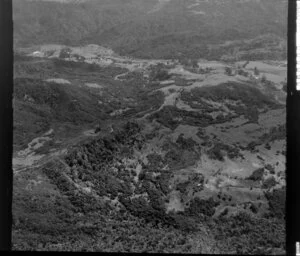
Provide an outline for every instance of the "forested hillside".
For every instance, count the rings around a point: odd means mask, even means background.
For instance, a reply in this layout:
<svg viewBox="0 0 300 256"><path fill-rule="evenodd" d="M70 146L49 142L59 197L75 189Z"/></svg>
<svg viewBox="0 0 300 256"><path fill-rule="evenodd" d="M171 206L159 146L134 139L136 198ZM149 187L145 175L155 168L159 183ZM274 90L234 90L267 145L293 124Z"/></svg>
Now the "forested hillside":
<svg viewBox="0 0 300 256"><path fill-rule="evenodd" d="M49 43L56 43L69 45L96 44L107 46L122 54L148 58L155 57L169 58L190 55L207 56L211 55L210 51L211 45L232 41L255 38L268 34L273 35L272 40L268 40L268 44L277 45L282 51L286 50L279 41L286 36L286 23L287 1L283 0L246 1L242 0L212 0L208 1L192 0L183 1L179 0L164 1L148 0L123 0L111 1L105 0L75 1L68 1L63 3L55 1L28 1L14 0L14 24L15 42L17 46L24 46Z"/></svg>

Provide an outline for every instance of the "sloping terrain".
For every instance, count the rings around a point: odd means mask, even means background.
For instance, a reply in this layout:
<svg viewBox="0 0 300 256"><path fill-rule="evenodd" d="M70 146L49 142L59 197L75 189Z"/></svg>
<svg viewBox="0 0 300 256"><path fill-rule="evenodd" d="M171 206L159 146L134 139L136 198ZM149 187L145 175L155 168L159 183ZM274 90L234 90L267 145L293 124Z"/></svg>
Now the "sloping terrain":
<svg viewBox="0 0 300 256"><path fill-rule="evenodd" d="M285 130L286 72L286 44L287 0L138 0L40 1L14 0L14 143L13 250L190 253L285 254Z"/></svg>
<svg viewBox="0 0 300 256"><path fill-rule="evenodd" d="M75 47L42 46L37 49L25 48L15 58L15 131L14 159L13 242L15 250L94 251L121 252L144 252L280 254L284 253L285 225L285 119L284 62L264 61L228 63L217 61L181 62L177 60L149 60L126 58L97 46ZM268 80L268 74L277 74L281 82Z"/></svg>
<svg viewBox="0 0 300 256"><path fill-rule="evenodd" d="M240 58L245 59L253 55L262 59L277 58L286 59L286 44L285 40L287 33L287 0L246 1L238 0L215 0L207 1L189 0L185 1L179 0L166 1L148 0L116 0L112 1L102 0L93 0L80 3L76 2L62 3L51 1L31 1L14 0L14 36L16 46L28 46L52 43L70 45L100 44L111 48L120 54L146 58L165 58L169 59L183 57L188 57L218 59L227 54L236 56L239 52ZM247 43L242 40L255 40Z"/></svg>

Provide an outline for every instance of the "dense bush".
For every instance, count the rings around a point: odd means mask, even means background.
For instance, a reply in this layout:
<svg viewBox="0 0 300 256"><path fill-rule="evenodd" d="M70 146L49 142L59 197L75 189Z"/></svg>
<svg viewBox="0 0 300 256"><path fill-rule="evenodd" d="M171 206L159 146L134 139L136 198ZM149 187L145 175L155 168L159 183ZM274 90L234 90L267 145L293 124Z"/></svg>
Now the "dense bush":
<svg viewBox="0 0 300 256"><path fill-rule="evenodd" d="M216 220L216 237L225 247L230 248L238 254L258 254L256 253L268 254L273 252L280 251L283 255L285 248L284 242L285 240L285 227L283 222L276 219L266 219L255 217L243 212L231 217L221 217Z"/></svg>
<svg viewBox="0 0 300 256"><path fill-rule="evenodd" d="M273 176L270 177L265 180L264 181L262 185L262 188L265 189L269 189L273 187L277 184L277 182Z"/></svg>
<svg viewBox="0 0 300 256"><path fill-rule="evenodd" d="M268 164L265 166L265 170L266 168L270 173L271 174L275 174L275 168L270 164Z"/></svg>
<svg viewBox="0 0 300 256"><path fill-rule="evenodd" d="M239 148L233 146L220 143L216 143L208 152L209 156L213 159L221 161L224 161L224 157L226 154L229 158L233 159L238 157L241 156Z"/></svg>
<svg viewBox="0 0 300 256"><path fill-rule="evenodd" d="M216 206L220 205L218 204L220 203L216 201L212 198L205 200L197 197L191 200L189 208L187 209L187 213L192 216L201 216L201 214L211 217L213 214L214 216Z"/></svg>
<svg viewBox="0 0 300 256"><path fill-rule="evenodd" d="M181 134L178 138L176 142L183 150L194 150L195 146L197 146L197 143L191 138L187 138L189 139L184 138L183 134Z"/></svg>
<svg viewBox="0 0 300 256"><path fill-rule="evenodd" d="M70 48L64 48L60 51L59 58L62 59L70 58L70 56L71 52L72 52Z"/></svg>
<svg viewBox="0 0 300 256"><path fill-rule="evenodd" d="M263 177L264 173L264 168L261 168L257 169L254 171L253 172L247 179L255 181L261 181Z"/></svg>
<svg viewBox="0 0 300 256"><path fill-rule="evenodd" d="M264 107L266 105L271 107L275 107L276 105L275 101L271 99L267 96L263 94L260 90L250 85L246 84L242 84L234 82L230 82L232 83L227 83L211 87L205 87L193 89L191 93L193 94L193 99L197 100L197 98L201 97L215 101L219 102L225 99L229 99L235 101L242 101L248 107L256 106L256 108Z"/></svg>
<svg viewBox="0 0 300 256"><path fill-rule="evenodd" d="M265 195L268 200L270 209L270 211L275 218L281 219L285 218L285 211L286 193L286 189L284 186L283 188L274 190L275 191L270 192L266 192Z"/></svg>
<svg viewBox="0 0 300 256"><path fill-rule="evenodd" d="M14 95L17 100L33 108L35 107L48 110L47 119L63 122L70 122L76 124L80 124L84 122L93 122L98 118L102 118L105 116L104 112L106 109L97 104L98 99L97 96L91 93L86 88L79 88L72 86L45 82L40 79L18 78L14 82ZM24 102L26 95L33 99L32 103ZM28 116L33 111L28 111Z"/></svg>
<svg viewBox="0 0 300 256"><path fill-rule="evenodd" d="M177 108L173 106L166 106L161 110L151 115L149 118L151 120L155 119L156 121L173 130L180 124L184 124L188 125L204 127L210 125L214 123L218 123L212 118L212 116L206 113L193 112L180 109Z"/></svg>
<svg viewBox="0 0 300 256"><path fill-rule="evenodd" d="M286 138L286 126L284 123L283 125L279 125L275 127L272 127L267 133L263 134L260 138L260 140L268 142L271 142L277 140L285 140Z"/></svg>

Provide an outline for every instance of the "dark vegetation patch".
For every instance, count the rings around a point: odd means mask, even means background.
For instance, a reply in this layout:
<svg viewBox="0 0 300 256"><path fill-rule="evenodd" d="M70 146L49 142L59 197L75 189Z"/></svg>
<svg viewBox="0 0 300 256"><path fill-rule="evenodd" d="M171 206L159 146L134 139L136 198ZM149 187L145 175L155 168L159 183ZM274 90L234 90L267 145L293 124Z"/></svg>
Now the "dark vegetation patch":
<svg viewBox="0 0 300 256"><path fill-rule="evenodd" d="M185 150L178 148L171 148L166 154L164 159L170 169L176 170L188 167L194 165L199 158L199 154L197 151Z"/></svg>
<svg viewBox="0 0 300 256"><path fill-rule="evenodd" d="M35 248L48 249L57 244L56 250L107 250L136 251L140 252L144 250L156 252L162 249L172 251L180 245L192 249L191 244L182 237L202 235L198 224L211 223L211 230L216 230L215 237L225 249L240 252L255 252L254 244L258 243L262 251L271 247L282 248L284 231L282 223L272 219L264 219L254 220L249 217L232 217L224 219L211 219L219 203L211 198L207 200L196 198L191 201L185 212L181 213L170 212L166 214L165 201L169 192L169 182L172 176L172 171L160 170L167 160L155 153L148 156L149 165L144 165L138 183L134 182L133 175L120 160L124 157L120 146L126 146L132 155L132 149L145 142L140 135L141 128L136 122L128 122L109 137L90 141L74 147L66 158L67 167L55 161L45 166L42 170L56 187L66 202L55 201L55 205L49 205L49 212L44 204L28 203L29 198L24 200L26 193L22 197L24 204L18 209L30 209L23 214L17 213L14 235L14 245L16 249L31 249ZM112 199L117 199L121 204L119 209L96 198L93 194L85 193L76 187L73 183L88 185L91 181L93 191L100 197L106 196ZM182 193L186 192L190 184L203 184L204 178L201 174L190 175L189 184L179 185L178 188ZM42 218L35 213L40 211L50 213ZM18 228L27 231L27 235L17 232ZM171 143L168 149L182 147ZM153 177L153 172L158 172L160 176ZM248 244L243 250L241 244ZM30 207L35 206L39 205L40 209ZM262 228L268 228L268 234ZM59 246L64 241L67 245ZM140 197L130 197L135 194ZM134 192L131 183L135 186ZM263 227L258 227L257 222ZM277 234L276 239L272 238ZM43 201L48 203L48 199Z"/></svg>
<svg viewBox="0 0 300 256"><path fill-rule="evenodd" d="M77 213L83 206L85 211L90 211L93 203L95 208L100 207L103 212L105 212L104 208L101 208L99 203L95 204L91 199L78 192L65 178L63 174L64 168L61 164L52 163L45 167L44 171L53 183L49 189L35 188L36 184L32 190L27 190L26 184L22 184L22 181L15 179L13 207L13 245L15 250L23 250L50 249L47 245L61 243L66 241L66 236L71 241L77 240L88 235L94 228L80 227L78 224L79 219ZM35 178L33 173L29 179ZM54 184L57 184L59 191ZM39 175L45 176L40 173ZM51 168L50 172L48 168Z"/></svg>
<svg viewBox="0 0 300 256"><path fill-rule="evenodd" d="M40 135L50 129L51 124L51 120L49 120L50 112L48 108L43 108L26 104L21 102L15 101L14 112L14 124L13 128L14 132L14 149L19 149L26 148L28 143L34 138Z"/></svg>
<svg viewBox="0 0 300 256"><path fill-rule="evenodd" d="M151 70L149 76L150 81L163 81L167 80L171 78L171 75L169 74L167 69L164 64L159 64L155 66L151 66L150 69Z"/></svg>
<svg viewBox="0 0 300 256"><path fill-rule="evenodd" d="M126 69L110 67L101 67L97 65L78 62L73 62L56 59L52 60L37 60L33 58L25 59L23 62L19 61L15 64L15 74L14 89L15 101L14 114L15 118L14 129L14 141L16 149L24 148L33 138L50 129L51 124L56 123L60 126L65 124L72 125L79 127L83 124L87 124L106 119L110 117L108 114L118 109L131 108L121 115L128 118L135 116L139 112L152 111L160 107L164 99L163 93L159 92L148 95L151 90L146 89L142 89L138 79L134 76L132 80L125 82L125 86L120 86L120 82L111 80L116 75L126 71ZM79 87L75 85L58 84L43 81L47 78L57 77L58 76L63 77L70 76L74 79L90 81L91 77L98 81L103 82L107 85L103 91L103 96L99 96L99 90L86 87ZM124 98L132 99L128 103ZM104 103L99 105L99 100Z"/></svg>
<svg viewBox="0 0 300 256"><path fill-rule="evenodd" d="M251 122L257 123L259 115L258 109L275 109L281 107L275 101L275 100L264 94L258 89L250 85L231 82L232 83L219 84L221 85L198 88L193 89L191 92L182 92L182 100L188 102L191 107L195 108L200 109L204 112L212 112L220 109L212 106L201 100L202 99L210 100L217 103L223 102L231 110L235 113L235 115L219 116L218 119L223 122L227 120L228 121L234 117L238 116L243 115ZM224 102L228 100L235 102L235 104L229 104ZM194 102L198 102L197 104Z"/></svg>
<svg viewBox="0 0 300 256"><path fill-rule="evenodd" d="M187 214L193 216L200 218L202 215L209 216L209 217L213 216L215 212L215 208L219 205L219 202L216 201L212 198L207 199L207 200L196 197L197 198L193 198L190 202L190 205L188 209L186 211Z"/></svg>
<svg viewBox="0 0 300 256"><path fill-rule="evenodd" d="M60 192L67 197L69 201L75 209L73 210L76 212L81 212L86 213L100 209L103 210L101 206L93 196L82 193L80 193L76 187L72 184L64 172L65 170L62 164L50 163L43 168L43 171L51 181L55 185L56 185ZM80 194L80 196L77 195Z"/></svg>
<svg viewBox="0 0 300 256"><path fill-rule="evenodd" d="M107 196L114 200L120 193L128 196L132 194L132 189L129 183L133 181L133 177L123 164L117 160L121 158L119 145L128 146L126 147L131 148L138 145L143 139L137 136L140 130L138 125L134 123L128 122L111 138L98 139L74 149L66 158L66 162L70 167L72 176L74 180L91 181L94 185L94 189L99 196ZM116 167L117 173L111 170Z"/></svg>
<svg viewBox="0 0 300 256"><path fill-rule="evenodd" d="M189 191L192 191L193 195L197 192L203 191L204 177L201 173L194 173L188 177L188 180L182 182L178 182L176 185L176 190L177 190L183 195L187 195Z"/></svg>
<svg viewBox="0 0 300 256"><path fill-rule="evenodd" d="M14 130L15 138L14 142L16 146L26 145L29 141L45 132L50 128L50 124L57 123L68 123L77 126L84 124L91 123L98 119L104 119L108 117L105 112L107 107L99 106L97 96L90 93L87 89L74 87L71 85L65 85L45 82L39 79L17 78L14 82L14 97L15 102L14 115L15 120L14 125Z"/></svg>
<svg viewBox="0 0 300 256"><path fill-rule="evenodd" d="M177 190L182 194L185 194L189 185L190 185L190 181L188 179L187 181L180 183L177 184L176 189Z"/></svg>
<svg viewBox="0 0 300 256"><path fill-rule="evenodd" d="M174 222L174 218L170 215L166 214L164 209L162 208L163 204L163 201L161 201L160 196L156 190L151 190L149 187L147 190L151 199L150 203L147 203L144 199L140 198L136 199L131 199L121 196L120 201L125 207L127 211L128 211L133 215L143 219L148 223L152 223L156 226L160 224L166 227L172 227L176 226L176 222Z"/></svg>
<svg viewBox="0 0 300 256"><path fill-rule="evenodd" d="M277 183L276 178L275 180L274 176L270 176L272 177L268 177L265 181L264 179L262 186L262 189L269 189L275 186Z"/></svg>
<svg viewBox="0 0 300 256"><path fill-rule="evenodd" d="M257 181L261 181L263 177L264 173L264 168L260 168L254 171L253 172L247 179L250 180Z"/></svg>
<svg viewBox="0 0 300 256"><path fill-rule="evenodd" d="M192 138L184 138L184 136L182 133L178 138L176 142L183 150L192 150L193 152L194 148L198 145Z"/></svg>
<svg viewBox="0 0 300 256"><path fill-rule="evenodd" d="M166 106L161 110L151 115L149 118L151 120L155 119L156 121L173 130L176 129L179 124L184 124L193 126L197 126L204 127L209 125L213 122L213 118L208 114L204 114L196 112L192 112L179 109L173 106Z"/></svg>
<svg viewBox="0 0 300 256"><path fill-rule="evenodd" d="M258 153L258 149L257 151L256 147L261 145L262 142L260 141L253 141L249 143L248 144L247 146L242 149L247 150L248 150L253 153L256 152ZM261 156L258 155L258 158L261 159L262 159Z"/></svg>
<svg viewBox="0 0 300 256"><path fill-rule="evenodd" d="M52 163L45 167L44 171L52 182L60 185L57 191L54 187L54 192L37 190L29 191L24 189L27 183L22 184L18 178L15 181L16 187L14 190L13 213L13 250L46 251L91 251L140 252L144 251L155 252L162 252L162 250L169 252L182 251L182 246L191 249L193 245L187 237L191 235L178 228L173 228L171 224L168 228L151 222L146 223L145 219L131 215L124 207L119 210L114 208L108 203L101 203L99 199L95 202L72 186L68 187L64 167L56 163ZM135 199L133 205L148 212L147 206ZM177 218L177 225L184 227L188 220ZM94 204L94 209L91 208L91 204ZM27 179L34 178L29 176Z"/></svg>
<svg viewBox="0 0 300 256"><path fill-rule="evenodd" d="M129 72L129 73L123 76L121 76L121 80L131 81L135 81L140 83L141 85L147 83L148 81L148 80L144 78L143 73L144 72L132 71L134 72Z"/></svg>
<svg viewBox="0 0 300 256"><path fill-rule="evenodd" d="M33 105L46 107L50 110L51 118L54 118L59 121L73 122L79 124L93 121L98 117L103 117L103 110L97 103L98 98L94 95L84 88L75 88L70 85L65 85L45 82L41 80L29 79L15 79L14 83L15 87L14 93L15 95L15 99L22 101L26 100L26 96L31 98L33 101Z"/></svg>
<svg viewBox="0 0 300 256"><path fill-rule="evenodd" d="M265 169L267 169L270 173L271 174L275 174L275 169L271 164L267 164L266 166L265 164Z"/></svg>
<svg viewBox="0 0 300 256"><path fill-rule="evenodd" d="M174 222L165 213L164 204L163 200L164 194L169 192L168 185L168 179L170 175L166 170L158 178L154 184L153 181L152 171L156 172L159 165L154 166L153 160L159 160L159 156L153 155L149 157L150 162L150 166L144 166L144 170L139 174L140 183L136 185L140 187L134 192L139 194L147 193L150 203L141 198L130 199L130 196L134 194L130 183L133 183L133 176L126 166L117 160L122 158L119 151L119 145L126 145L132 148L143 142L139 135L140 130L139 126L135 123L128 122L119 132L109 139L100 139L84 145L74 151L65 159L71 169L72 176L74 180L91 181L94 185L94 189L99 196L107 196L113 199L119 198L125 209L135 216L143 218L147 221L155 224L164 223L169 225ZM112 172L112 168L116 168L116 172Z"/></svg>
<svg viewBox="0 0 300 256"><path fill-rule="evenodd" d="M216 143L208 152L209 157L214 160L224 161L224 156L227 155L230 159L234 159L238 157L242 157L243 156L240 152L239 148L234 146L220 143Z"/></svg>
<svg viewBox="0 0 300 256"><path fill-rule="evenodd" d="M178 75L173 75L172 79L174 80L174 84L177 86L188 86L192 84L194 82L190 80L187 80Z"/></svg>
<svg viewBox="0 0 300 256"><path fill-rule="evenodd" d="M262 94L260 90L250 85L233 82L229 83L226 83L215 86L204 87L198 88L193 89L190 95L191 99L196 101L202 97L206 99L218 102L221 102L227 99L233 101L240 102L240 101L248 107L255 105L258 108L262 108L266 106L272 107L276 107L277 105L274 100L271 99L263 94Z"/></svg>
<svg viewBox="0 0 300 256"><path fill-rule="evenodd" d="M162 156L156 153L152 153L152 154L147 155L148 164L147 165L147 169L152 170L159 170L159 169L164 167L165 163L165 162Z"/></svg>
<svg viewBox="0 0 300 256"><path fill-rule="evenodd" d="M130 183L134 184L132 173L123 165L117 160L122 158L119 149L121 144L132 148L143 142L143 139L139 137L140 129L136 123L127 122L112 138L99 139L83 145L73 151L66 157L66 161L70 168L70 173L73 180L77 182L80 180L83 182L92 182L94 191L100 196L107 196L111 199L118 199L129 213L155 225L161 224L166 227L172 227L179 228L183 230L195 230L195 225L191 224L193 220L186 219L176 214L166 214L164 203L164 199L170 191L169 186L169 182L171 175L170 171L161 169L165 163L161 156L154 154L148 156L149 165L143 165L143 169L139 175L139 180L134 191L135 194L142 194L146 193L148 200L145 200L143 196L136 198L130 199L130 196L134 194ZM151 174L159 172L159 176L155 177ZM117 171L112 171L113 167ZM88 202L92 204L96 203Z"/></svg>
<svg viewBox="0 0 300 256"><path fill-rule="evenodd" d="M286 194L286 187L282 187L282 188L274 190L271 192L266 192L265 195L269 203L271 217L275 217L279 219L285 219L285 214Z"/></svg>
<svg viewBox="0 0 300 256"><path fill-rule="evenodd" d="M252 213L256 214L258 211L258 207L253 203L252 202L249 208L250 209Z"/></svg>
<svg viewBox="0 0 300 256"><path fill-rule="evenodd" d="M153 170L158 170L162 168L162 167L166 167L171 170L176 170L190 166L194 165L199 158L200 154L200 149L196 142L191 138L186 139L181 134L175 142L169 141L164 142L162 149L166 152L164 157L153 154L148 155L148 160L150 160L147 167Z"/></svg>
<svg viewBox="0 0 300 256"><path fill-rule="evenodd" d="M261 141L267 142L269 143L278 140L285 140L286 138L286 126L285 124L283 125L279 125L275 127L272 127L267 133L263 134L260 138Z"/></svg>
<svg viewBox="0 0 300 256"><path fill-rule="evenodd" d="M285 238L285 227L283 221L272 218L261 218L255 217L243 212L242 212L234 216L228 217L221 217L215 220L215 225L216 239L220 240L224 247L234 249L236 254L272 254L272 252L278 252L283 253L285 250L284 242Z"/></svg>

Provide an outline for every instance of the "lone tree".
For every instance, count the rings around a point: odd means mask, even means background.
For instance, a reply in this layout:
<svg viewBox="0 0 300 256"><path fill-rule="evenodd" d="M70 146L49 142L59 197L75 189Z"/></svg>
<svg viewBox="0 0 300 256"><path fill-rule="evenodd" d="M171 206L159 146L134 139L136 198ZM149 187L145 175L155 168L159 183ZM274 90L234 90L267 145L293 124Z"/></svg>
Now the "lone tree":
<svg viewBox="0 0 300 256"><path fill-rule="evenodd" d="M232 74L232 69L229 67L225 67L225 74L231 76Z"/></svg>
<svg viewBox="0 0 300 256"><path fill-rule="evenodd" d="M254 69L254 75L258 76L260 73L258 69L257 68L256 66Z"/></svg>
<svg viewBox="0 0 300 256"><path fill-rule="evenodd" d="M267 78L266 78L265 74L264 74L261 79L262 84L263 83L267 82Z"/></svg>
<svg viewBox="0 0 300 256"><path fill-rule="evenodd" d="M94 132L96 134L100 132L101 130L101 126L98 124L95 129Z"/></svg>

